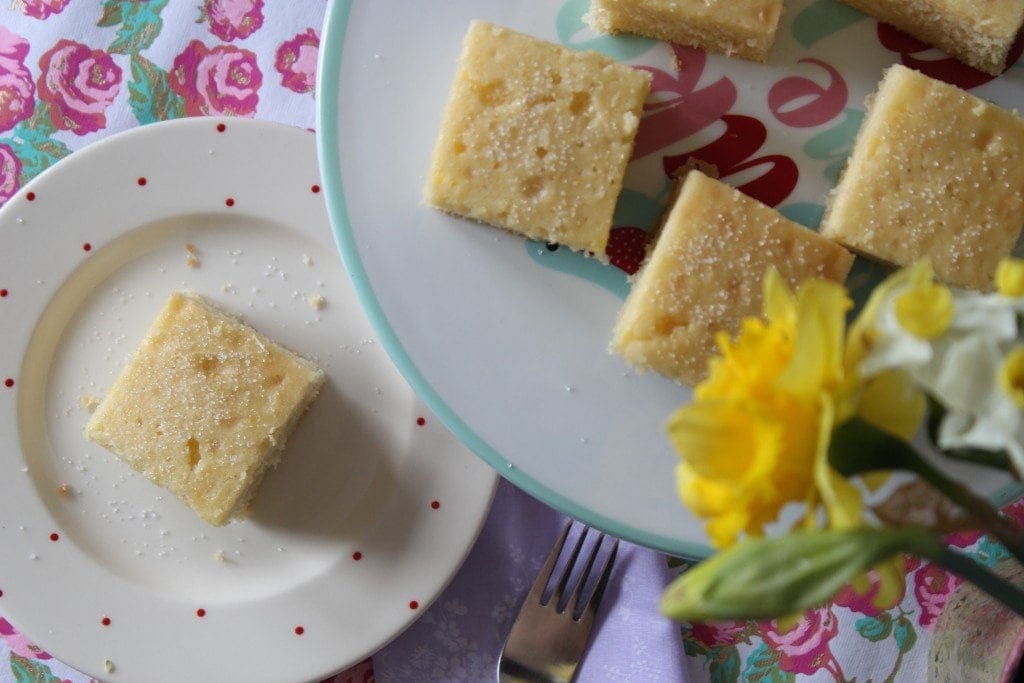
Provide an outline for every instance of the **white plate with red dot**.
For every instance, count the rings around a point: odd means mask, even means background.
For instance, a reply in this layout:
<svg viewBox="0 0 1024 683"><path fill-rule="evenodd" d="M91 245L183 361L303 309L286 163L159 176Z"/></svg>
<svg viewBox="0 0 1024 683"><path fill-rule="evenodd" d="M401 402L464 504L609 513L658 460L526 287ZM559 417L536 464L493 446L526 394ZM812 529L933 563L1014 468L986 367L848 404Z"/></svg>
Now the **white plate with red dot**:
<svg viewBox="0 0 1024 683"><path fill-rule="evenodd" d="M54 656L98 678L131 681L233 680L282 682L320 679L370 655L415 619L452 577L479 532L493 493L496 475L446 431L413 393L376 340L337 255L319 183L314 138L309 132L265 122L203 118L155 124L115 136L75 153L35 179L0 210L0 482L0 613ZM290 348L319 362L329 376L325 388L292 436L282 463L265 480L247 520L211 528L183 505L82 436L89 400L110 385L170 292L184 289L199 291Z"/></svg>

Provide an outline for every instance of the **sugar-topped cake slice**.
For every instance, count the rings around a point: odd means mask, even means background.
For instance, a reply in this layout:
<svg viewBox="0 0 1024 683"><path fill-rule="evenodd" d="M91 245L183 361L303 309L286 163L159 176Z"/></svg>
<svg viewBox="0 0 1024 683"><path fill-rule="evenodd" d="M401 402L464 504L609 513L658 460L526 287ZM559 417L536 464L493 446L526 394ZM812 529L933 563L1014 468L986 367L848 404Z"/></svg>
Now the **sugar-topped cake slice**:
<svg viewBox="0 0 1024 683"><path fill-rule="evenodd" d="M929 257L938 276L948 283L984 290L991 289L998 260L1010 253L1019 236L1024 218L1024 118L959 89L897 64L887 72L871 104L822 225L822 233L859 252L888 263L905 266L922 257Z"/></svg>
<svg viewBox="0 0 1024 683"><path fill-rule="evenodd" d="M557 243L604 258L614 212L650 82L650 76L595 52L578 52L486 22L473 21L466 35L433 155L424 193L426 202L442 210L519 233L533 239Z"/></svg>
<svg viewBox="0 0 1024 683"><path fill-rule="evenodd" d="M783 0L591 0L591 7L583 19L595 30L602 33L632 33L759 62L765 62L774 42L783 6Z"/></svg>
<svg viewBox="0 0 1024 683"><path fill-rule="evenodd" d="M769 267L774 266L792 288L808 277L821 277L843 283L853 261L853 255L837 244L782 216L779 212L698 171L690 171L665 217L659 236L620 313L610 347L639 369L650 369L684 383L695 384L706 376L708 360L715 350L715 337L720 331L737 334L743 317L761 315L763 278Z"/></svg>
<svg viewBox="0 0 1024 683"><path fill-rule="evenodd" d="M111 451L156 484L172 492L210 524L219 525L243 513L265 473L280 461L286 441L325 380L319 367L287 350L194 293L172 293L130 361L86 424L86 437Z"/></svg>
<svg viewBox="0 0 1024 683"><path fill-rule="evenodd" d="M993 75L998 75L1005 69L1008 53L1024 21L1024 2L1014 0L842 0L848 4L929 44L939 48L968 65Z"/></svg>

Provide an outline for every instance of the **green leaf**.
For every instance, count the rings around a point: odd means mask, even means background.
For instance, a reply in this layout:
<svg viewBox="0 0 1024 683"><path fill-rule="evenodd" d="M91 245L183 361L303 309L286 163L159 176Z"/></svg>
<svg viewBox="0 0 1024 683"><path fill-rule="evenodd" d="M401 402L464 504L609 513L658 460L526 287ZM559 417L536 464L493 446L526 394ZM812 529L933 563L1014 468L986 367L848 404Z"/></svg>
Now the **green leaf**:
<svg viewBox="0 0 1024 683"><path fill-rule="evenodd" d="M740 662L738 650L735 646L723 646L714 648L710 651L709 656L705 661L709 661L709 672L712 683L733 683L739 680L740 672Z"/></svg>
<svg viewBox="0 0 1024 683"><path fill-rule="evenodd" d="M855 626L858 633L864 638L872 642L879 642L889 637L893 630L892 619L888 613L883 613L877 617L867 617L857 620Z"/></svg>
<svg viewBox="0 0 1024 683"><path fill-rule="evenodd" d="M894 529L861 528L839 531L817 530L798 531L782 537L749 539L723 551L686 572L673 582L663 596L660 607L663 614L679 621L746 620L784 617L825 604L841 588L864 571L899 552L908 552L931 560L943 555L943 547L937 538L925 530L911 527Z"/></svg>
<svg viewBox="0 0 1024 683"><path fill-rule="evenodd" d="M920 458L911 444L889 433L860 417L855 417L838 426L834 431L830 444L828 456L829 462L841 475L848 476L876 471L899 469L912 469L913 464Z"/></svg>
<svg viewBox="0 0 1024 683"><path fill-rule="evenodd" d="M162 29L162 21L160 13L166 5L169 0L150 0L146 2L140 2L129 0L122 0L120 7L121 17L121 25L117 31L117 36L107 50L112 53L127 54L135 54L150 47Z"/></svg>
<svg viewBox="0 0 1024 683"><path fill-rule="evenodd" d="M684 649L685 653L689 656L707 655L709 651L708 647L702 642L692 637L692 633L688 625L683 625L681 631Z"/></svg>
<svg viewBox="0 0 1024 683"><path fill-rule="evenodd" d="M139 54L133 54L130 63L132 78L128 85L129 93L129 102L136 119L142 124L182 117L185 112L184 99L170 88L168 72Z"/></svg>
<svg viewBox="0 0 1024 683"><path fill-rule="evenodd" d="M26 138L44 138L53 134L57 130L51 119L49 105L41 100L36 100L34 110L32 116L18 124L12 132L13 135L17 135Z"/></svg>
<svg viewBox="0 0 1024 683"><path fill-rule="evenodd" d="M104 0L101 16L97 23L97 26L104 27L114 26L123 22L122 4L122 0Z"/></svg>
<svg viewBox="0 0 1024 683"><path fill-rule="evenodd" d="M10 655L10 664L16 683L61 683L61 679L53 674L48 666L37 660L32 660L18 655L12 652Z"/></svg>
<svg viewBox="0 0 1024 683"><path fill-rule="evenodd" d="M900 652L904 653L908 652L913 648L917 641L916 632L911 622L906 617L902 616L896 620L893 630L896 642Z"/></svg>
<svg viewBox="0 0 1024 683"><path fill-rule="evenodd" d="M788 683L796 680L794 674L780 670L778 666L778 654L763 642L758 648L751 652L747 659L746 667L743 673L743 680L747 682Z"/></svg>
<svg viewBox="0 0 1024 683"><path fill-rule="evenodd" d="M69 155L72 151L63 143L50 136L53 131L52 125L34 125L35 115L28 120L22 122L11 131L8 137L0 139L2 143L7 144L22 161L22 171L19 177L19 184L23 185L57 161ZM40 120L50 121L45 111L45 105L37 106L36 115L42 114Z"/></svg>

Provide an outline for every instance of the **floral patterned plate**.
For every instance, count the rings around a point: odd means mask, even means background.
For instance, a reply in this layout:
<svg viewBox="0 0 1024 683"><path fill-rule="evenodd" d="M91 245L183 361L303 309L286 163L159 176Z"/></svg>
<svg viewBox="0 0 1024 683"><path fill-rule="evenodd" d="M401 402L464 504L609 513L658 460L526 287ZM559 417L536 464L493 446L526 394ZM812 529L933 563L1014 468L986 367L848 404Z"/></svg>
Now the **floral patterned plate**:
<svg viewBox="0 0 1024 683"><path fill-rule="evenodd" d="M313 134L281 125L234 119L196 118L148 126L116 136L75 153L35 179L0 210L0 434L5 448L0 453L0 607L6 617L35 642L76 668L110 680L178 681L189 680L302 681L324 677L369 655L414 620L453 575L480 528L493 493L495 474L457 442L417 399L375 339L335 251L320 187ZM206 294L269 335L321 363L330 380L290 441L285 458L263 484L248 520L210 528L183 505L82 436L90 396L103 394L170 292L190 288Z"/></svg>
<svg viewBox="0 0 1024 683"><path fill-rule="evenodd" d="M676 499L673 470L676 459L663 430L668 416L691 392L655 375L638 375L606 350L616 316L670 189L672 172L696 159L714 165L724 180L808 226L815 228L862 119L865 101L888 65L899 61L1011 107L1024 108L1024 71L1014 67L997 79L967 68L834 0L788 0L767 66L640 38L595 36L581 20L590 0L504 1L456 0L420 7L388 0L334 0L329 9L321 52L318 100L321 167L342 255L380 337L406 377L437 414L486 461L526 491L569 514L627 539L676 554L700 557L709 553L702 525ZM616 215L609 248L612 266L436 212L422 205L421 190L464 32L475 17L579 49L595 49L653 73L653 84ZM861 261L850 278L856 294L877 275ZM987 479L978 485L993 491L1001 482Z"/></svg>

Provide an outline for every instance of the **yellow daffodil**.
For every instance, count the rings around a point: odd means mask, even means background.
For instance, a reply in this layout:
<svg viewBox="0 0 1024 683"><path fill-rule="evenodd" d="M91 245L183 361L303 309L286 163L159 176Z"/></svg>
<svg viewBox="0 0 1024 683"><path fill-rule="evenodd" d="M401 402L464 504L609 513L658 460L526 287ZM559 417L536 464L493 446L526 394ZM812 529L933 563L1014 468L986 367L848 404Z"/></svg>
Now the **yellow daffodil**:
<svg viewBox="0 0 1024 683"><path fill-rule="evenodd" d="M1005 393L1019 408L1024 409L1024 346L1018 346L1008 353L1001 369L999 377L1001 387Z"/></svg>
<svg viewBox="0 0 1024 683"><path fill-rule="evenodd" d="M722 355L711 362L709 376L695 391L695 402L678 410L670 420L669 434L682 459L677 471L680 496L698 515L708 520L707 530L715 546L728 547L740 534L761 535L766 524L776 519L782 507L791 502L807 502L809 521L818 502L823 503L834 526L848 527L860 519L861 501L855 489L827 465L827 450L833 423L835 397L844 385L843 348L844 317L851 304L842 286L821 279L804 283L794 296L775 270L768 271L764 285L764 320L747 319L735 342L722 334L718 340Z"/></svg>
<svg viewBox="0 0 1024 683"><path fill-rule="evenodd" d="M999 293L1007 297L1019 297L1024 296L1024 260L1017 258L1007 257L998 264L996 274L996 283Z"/></svg>

